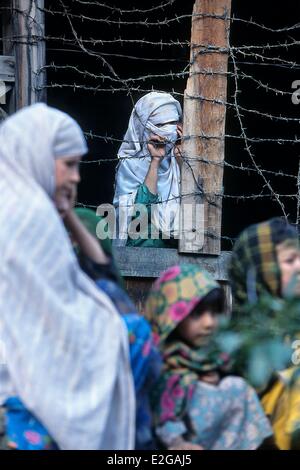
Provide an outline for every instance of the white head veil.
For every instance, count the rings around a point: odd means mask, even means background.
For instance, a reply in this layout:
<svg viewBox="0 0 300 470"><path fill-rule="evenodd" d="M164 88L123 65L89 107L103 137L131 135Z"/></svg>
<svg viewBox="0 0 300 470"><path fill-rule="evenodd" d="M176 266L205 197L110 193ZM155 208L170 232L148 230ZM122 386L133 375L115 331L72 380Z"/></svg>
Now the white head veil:
<svg viewBox="0 0 300 470"><path fill-rule="evenodd" d="M0 260L0 339L4 344L6 361L5 365L0 365L0 405L10 396L19 396L25 405L44 425L61 449L131 449L134 441L134 396L132 379L128 358L127 333L122 321L108 297L97 289L92 281L81 271L74 254L67 234L51 199L55 189L54 159L66 156L78 156L86 152L87 148L82 132L76 122L65 114L40 103L23 109L4 122L0 128Z"/></svg>
<svg viewBox="0 0 300 470"><path fill-rule="evenodd" d="M161 164L158 171L158 194L161 202L157 205L158 220L157 224L160 231L173 233L179 228L174 226L176 213L178 215L180 188L180 171L174 153L174 145L177 139L177 129L176 122L181 121L182 112L180 103L169 94L162 92L150 92L137 101L131 115L128 128L118 154L120 161L117 171L115 188L114 203L117 213L117 218L119 225L119 239L116 244L126 244L127 234L127 226L125 218L120 218L120 211L121 207L128 208L128 216L133 206L138 188L144 181L148 171L151 159L147 146L150 134L154 133L167 139L166 155ZM167 213L171 215L171 220L164 218Z"/></svg>

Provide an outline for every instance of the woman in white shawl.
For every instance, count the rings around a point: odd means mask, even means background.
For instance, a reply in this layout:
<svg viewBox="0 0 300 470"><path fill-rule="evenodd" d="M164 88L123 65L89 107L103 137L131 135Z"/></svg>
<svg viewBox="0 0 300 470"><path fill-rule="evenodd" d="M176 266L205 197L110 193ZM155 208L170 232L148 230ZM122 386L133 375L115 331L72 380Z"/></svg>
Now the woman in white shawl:
<svg viewBox="0 0 300 470"><path fill-rule="evenodd" d="M169 241L175 239L178 232L180 184L180 170L178 162L177 143L182 134L180 123L182 115L180 103L169 94L162 92L150 92L139 100L134 107L129 122L128 129L118 153L120 161L117 169L114 202L117 218L117 229L118 233L115 245L124 245L150 247L162 247L175 244ZM139 224L140 228L138 234L136 229Z"/></svg>
<svg viewBox="0 0 300 470"><path fill-rule="evenodd" d="M1 197L0 218L0 339L5 356L0 363L0 407L14 397L42 424L60 449L131 449L134 444L134 425L135 417L133 384L128 358L127 332L112 303L79 268L66 231L54 203L55 198L60 211L67 211L72 190L79 180L78 165L80 157L87 152L85 140L77 123L66 114L42 104L36 104L20 111L5 121L0 128L0 191Z"/></svg>

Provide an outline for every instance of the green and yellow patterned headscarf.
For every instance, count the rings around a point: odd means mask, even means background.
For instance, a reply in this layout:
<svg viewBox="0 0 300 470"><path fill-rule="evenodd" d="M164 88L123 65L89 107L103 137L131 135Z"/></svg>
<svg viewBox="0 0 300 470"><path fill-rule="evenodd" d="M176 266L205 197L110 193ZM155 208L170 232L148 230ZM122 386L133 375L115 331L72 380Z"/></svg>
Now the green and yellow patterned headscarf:
<svg viewBox="0 0 300 470"><path fill-rule="evenodd" d="M237 312L241 311L242 306L247 303L254 303L260 295L267 292L272 295L277 297L281 297L281 275L277 259L276 248L277 245L286 241L290 241L298 246L298 234L295 228L286 222L286 220L281 218L274 218L264 222L254 225L252 225L242 232L235 244L229 269L229 276L231 283L234 301L234 310Z"/></svg>

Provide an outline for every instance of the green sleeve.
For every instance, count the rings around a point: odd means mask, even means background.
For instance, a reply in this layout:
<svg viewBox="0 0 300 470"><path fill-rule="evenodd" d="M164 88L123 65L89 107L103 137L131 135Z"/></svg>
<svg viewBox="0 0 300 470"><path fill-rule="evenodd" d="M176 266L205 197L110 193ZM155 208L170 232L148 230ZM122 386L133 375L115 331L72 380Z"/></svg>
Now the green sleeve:
<svg viewBox="0 0 300 470"><path fill-rule="evenodd" d="M139 186L136 196L135 203L138 204L143 204L148 205L147 207L148 213L150 212L151 208L150 204L158 202L159 198L158 194L155 195L149 191L148 187L144 184L143 184Z"/></svg>
<svg viewBox="0 0 300 470"><path fill-rule="evenodd" d="M159 200L159 195L157 194L155 195L149 191L148 187L144 183L138 188L135 200L135 204L142 204L147 206L148 218L148 238L143 238L141 237L135 240L128 237L127 246L140 247L153 247L151 248L173 247L172 240L170 246L170 240L163 240L161 237L157 239L151 239L150 235L151 233L151 204L156 204Z"/></svg>

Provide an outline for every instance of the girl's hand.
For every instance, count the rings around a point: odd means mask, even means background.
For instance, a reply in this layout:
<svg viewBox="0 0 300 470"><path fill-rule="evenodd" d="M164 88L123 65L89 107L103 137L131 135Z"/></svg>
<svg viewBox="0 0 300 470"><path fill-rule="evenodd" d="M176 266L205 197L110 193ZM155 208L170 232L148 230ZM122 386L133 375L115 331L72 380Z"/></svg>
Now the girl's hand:
<svg viewBox="0 0 300 470"><path fill-rule="evenodd" d="M178 164L181 168L182 160L182 143L183 129L182 124L177 124L177 129L178 139L175 145L174 152Z"/></svg>
<svg viewBox="0 0 300 470"><path fill-rule="evenodd" d="M166 150L166 144L165 139L155 134L150 134L150 137L147 146L152 159L152 161L157 161L155 162L159 163L162 161L165 156Z"/></svg>

